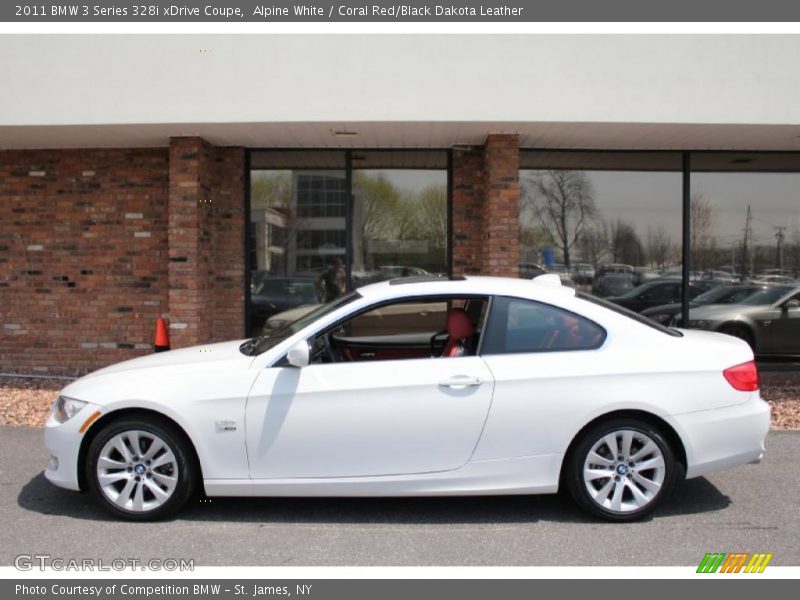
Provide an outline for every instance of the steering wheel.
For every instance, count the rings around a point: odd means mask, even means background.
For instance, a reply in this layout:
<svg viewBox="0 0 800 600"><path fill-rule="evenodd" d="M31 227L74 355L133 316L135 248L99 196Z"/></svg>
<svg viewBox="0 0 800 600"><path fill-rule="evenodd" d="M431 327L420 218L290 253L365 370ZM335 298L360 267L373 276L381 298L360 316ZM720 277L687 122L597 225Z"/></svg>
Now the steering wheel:
<svg viewBox="0 0 800 600"><path fill-rule="evenodd" d="M323 350L328 357L330 362L341 362L341 357L337 351L335 350L331 341L332 334L328 333L323 335Z"/></svg>
<svg viewBox="0 0 800 600"><path fill-rule="evenodd" d="M340 362L341 358L332 345L330 338L330 334L323 334L322 336L318 336L314 343L311 358L311 363L323 363Z"/></svg>
<svg viewBox="0 0 800 600"><path fill-rule="evenodd" d="M443 335L448 335L447 329L443 329L435 333L431 336L429 344L430 346L430 352L431 356L435 356L435 345L437 338Z"/></svg>

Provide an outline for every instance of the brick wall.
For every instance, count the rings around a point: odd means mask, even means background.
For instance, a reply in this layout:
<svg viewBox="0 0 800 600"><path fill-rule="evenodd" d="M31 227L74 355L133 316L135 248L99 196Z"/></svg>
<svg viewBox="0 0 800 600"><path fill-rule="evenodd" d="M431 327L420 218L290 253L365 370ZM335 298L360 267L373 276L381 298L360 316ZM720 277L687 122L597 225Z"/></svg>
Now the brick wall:
<svg viewBox="0 0 800 600"><path fill-rule="evenodd" d="M489 135L482 148L453 149L453 274L477 274L518 277L519 249L519 146L518 135Z"/></svg>
<svg viewBox="0 0 800 600"><path fill-rule="evenodd" d="M483 224L483 191L484 179L482 151L475 149L454 149L452 167L452 206L453 274L458 275L479 273L482 265L481 253L483 242L482 228Z"/></svg>
<svg viewBox="0 0 800 600"><path fill-rule="evenodd" d="M211 199L214 268L212 281L215 317L212 339L218 341L239 338L245 336L245 280L244 247L246 215L245 210L245 152L243 148L219 148L216 152L212 185L213 192Z"/></svg>
<svg viewBox="0 0 800 600"><path fill-rule="evenodd" d="M169 317L172 348L244 336L245 152L240 148L216 148L200 138L173 138L168 148L149 149L0 151L0 372L78 374L151 351L157 316ZM482 148L453 150L453 272L516 276L519 257L518 206L518 140L516 135L490 135Z"/></svg>
<svg viewBox="0 0 800 600"><path fill-rule="evenodd" d="M169 309L171 342L173 347L244 337L244 229L245 225L244 186L244 150L240 148L216 148L199 138L173 138L170 147L169 235Z"/></svg>
<svg viewBox="0 0 800 600"><path fill-rule="evenodd" d="M482 270L483 274L510 277L517 277L519 270L519 144L518 135L489 135L485 143L483 157L484 167L483 244L481 258Z"/></svg>
<svg viewBox="0 0 800 600"><path fill-rule="evenodd" d="M178 138L171 140L169 152L169 198L168 221L169 243L169 297L170 341L174 347L182 347L210 340L213 318L210 302L212 296L210 271L211 263L210 203L211 189L209 167L211 161L212 147L200 138Z"/></svg>
<svg viewBox="0 0 800 600"><path fill-rule="evenodd" d="M76 374L87 371L151 350L155 318L167 310L167 231L166 222L168 177L166 149L129 150L0 151L0 371Z"/></svg>
<svg viewBox="0 0 800 600"><path fill-rule="evenodd" d="M0 151L0 372L76 375L151 351L156 317L171 317L172 323L195 323L192 331L170 330L172 347L244 336L244 151L240 148L216 148L197 138L178 138L167 148L149 149Z"/></svg>

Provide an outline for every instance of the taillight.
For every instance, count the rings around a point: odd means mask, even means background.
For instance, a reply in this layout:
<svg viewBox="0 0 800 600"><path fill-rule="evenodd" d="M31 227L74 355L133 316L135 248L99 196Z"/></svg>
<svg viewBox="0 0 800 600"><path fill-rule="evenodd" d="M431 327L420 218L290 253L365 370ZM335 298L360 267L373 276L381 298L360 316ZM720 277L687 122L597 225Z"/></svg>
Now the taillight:
<svg viewBox="0 0 800 600"><path fill-rule="evenodd" d="M728 368L723 371L723 375L733 388L740 391L755 391L759 389L759 374L754 360Z"/></svg>

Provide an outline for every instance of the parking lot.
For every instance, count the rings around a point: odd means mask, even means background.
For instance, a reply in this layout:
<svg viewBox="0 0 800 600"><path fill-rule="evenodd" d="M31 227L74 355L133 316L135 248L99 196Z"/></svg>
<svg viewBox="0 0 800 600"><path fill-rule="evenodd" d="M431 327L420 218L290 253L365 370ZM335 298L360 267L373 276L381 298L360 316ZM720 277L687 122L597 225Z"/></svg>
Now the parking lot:
<svg viewBox="0 0 800 600"><path fill-rule="evenodd" d="M46 553L59 558L127 559L174 558L192 559L199 565L696 565L707 551L773 552L773 565L800 565L800 479L795 461L800 454L800 431L773 431L769 436L767 457L761 465L750 465L687 482L659 509L653 519L625 526L590 521L568 500L556 496L516 497L352 499L218 499L197 503L171 521L134 524L112 520L86 496L57 489L45 480L42 471L47 459L40 428L0 427L0 526L4 539L0 564L10 565L18 554Z"/></svg>

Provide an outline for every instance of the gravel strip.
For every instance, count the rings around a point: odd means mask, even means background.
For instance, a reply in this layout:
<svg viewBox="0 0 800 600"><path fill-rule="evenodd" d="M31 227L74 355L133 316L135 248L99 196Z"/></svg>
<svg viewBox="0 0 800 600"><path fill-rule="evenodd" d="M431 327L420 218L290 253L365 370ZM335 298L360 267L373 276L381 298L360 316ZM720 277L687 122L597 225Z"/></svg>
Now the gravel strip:
<svg viewBox="0 0 800 600"><path fill-rule="evenodd" d="M58 391L69 382L62 380L55 380L12 378L1 377L0 382L0 425L8 425L40 427L44 425ZM772 429L800 429L800 374L788 373L763 373L762 378L762 395L772 407Z"/></svg>

